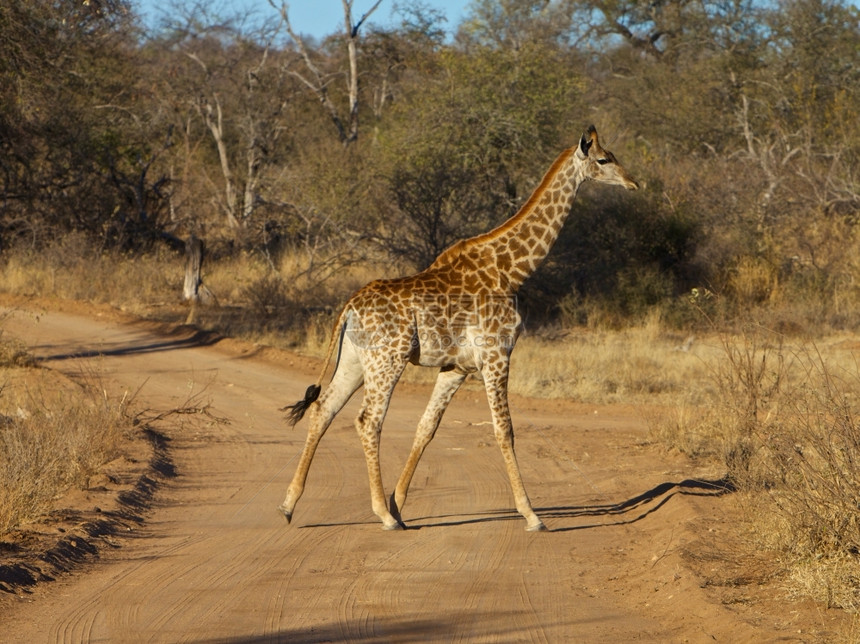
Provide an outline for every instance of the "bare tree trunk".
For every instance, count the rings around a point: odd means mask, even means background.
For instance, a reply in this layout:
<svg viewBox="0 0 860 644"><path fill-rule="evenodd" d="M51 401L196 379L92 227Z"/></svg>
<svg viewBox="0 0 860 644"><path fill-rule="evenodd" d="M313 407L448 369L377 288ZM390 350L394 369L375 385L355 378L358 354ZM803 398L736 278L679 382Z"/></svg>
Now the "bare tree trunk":
<svg viewBox="0 0 860 644"><path fill-rule="evenodd" d="M183 294L183 298L190 303L190 310L185 324L192 324L196 321L198 305L201 304L205 305L217 303L215 296L202 282L201 272L204 249L203 242L193 234L186 240L186 267Z"/></svg>
<svg viewBox="0 0 860 644"><path fill-rule="evenodd" d="M201 240L193 234L188 239L185 244L186 258L186 267L183 294L184 299L193 303L199 299L199 288L202 282L200 275L201 271L203 252L203 245Z"/></svg>
<svg viewBox="0 0 860 644"><path fill-rule="evenodd" d="M256 204L256 190L259 179L261 160L255 138L252 138L251 142L247 150L247 176L245 184L242 208L242 224L245 225L250 219Z"/></svg>
<svg viewBox="0 0 860 644"><path fill-rule="evenodd" d="M237 192L235 182L231 168L224 135L222 110L220 101L216 95L215 100L216 115L213 119L213 109L211 103L207 102L204 109L200 110L216 144L225 182L225 192L226 202L225 209L228 225L232 228L239 228L239 222L237 216Z"/></svg>
<svg viewBox="0 0 860 644"><path fill-rule="evenodd" d="M358 136L358 127L359 105L358 82L357 49L356 44L359 28L369 14L379 6L380 0L361 19L356 25L352 25L352 0L342 0L344 16L345 31L348 37L347 42L349 65L348 86L349 102L348 125L348 132L345 144L355 141Z"/></svg>
<svg viewBox="0 0 860 644"><path fill-rule="evenodd" d="M211 98L201 96L194 101L194 106L198 113L203 119L215 142L225 183L225 203L221 205L225 211L228 225L234 229L239 227L239 221L237 217L237 191L229 159L224 133L223 113L220 98L213 90ZM187 53L186 55L200 65L205 74L209 76L209 70L205 63L195 53Z"/></svg>

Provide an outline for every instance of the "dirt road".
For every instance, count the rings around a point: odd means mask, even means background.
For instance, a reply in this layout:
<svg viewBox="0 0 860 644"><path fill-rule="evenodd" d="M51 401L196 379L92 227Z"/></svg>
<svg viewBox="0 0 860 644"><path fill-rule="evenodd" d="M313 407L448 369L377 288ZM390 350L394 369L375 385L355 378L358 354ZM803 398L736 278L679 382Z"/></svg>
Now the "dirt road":
<svg viewBox="0 0 860 644"><path fill-rule="evenodd" d="M277 361L231 343L206 343L188 334L162 337L143 326L60 312L18 312L5 325L6 332L23 338L46 366L70 373L97 371L111 385L141 391L137 400L161 411L179 406L196 390L228 424L196 424L167 428L168 448L176 475L157 490L145 524L101 553L97 561L23 596L0 601L0 639L4 642L317 642L337 641L600 642L652 641L671 642L814 641L804 616L790 607L775 612L765 600L727 604L688 567L682 553L708 530L721 531L734 501L693 480L714 476L649 444L641 410L600 408L566 402L512 399L518 453L528 491L549 532L529 533L515 512L501 457L493 439L485 397L479 388L465 389L456 397L418 468L403 516L410 530L385 533L371 511L364 460L352 426L357 399L338 417L323 440L291 526L277 511L304 438L305 424L289 430L277 408L300 397L316 373L316 362L286 354ZM430 388L406 384L395 395L381 440L383 475L389 493L399 473Z"/></svg>

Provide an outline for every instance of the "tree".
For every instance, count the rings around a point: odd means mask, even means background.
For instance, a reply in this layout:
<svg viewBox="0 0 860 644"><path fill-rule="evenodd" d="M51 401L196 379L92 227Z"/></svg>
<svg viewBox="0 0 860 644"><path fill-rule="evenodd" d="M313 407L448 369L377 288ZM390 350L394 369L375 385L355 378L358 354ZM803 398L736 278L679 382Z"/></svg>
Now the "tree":
<svg viewBox="0 0 860 644"><path fill-rule="evenodd" d="M318 61L302 38L294 30L290 21L288 4L284 2L278 7L270 0L270 4L279 10L287 32L298 49L299 56L288 64L288 72L303 83L318 99L338 132L338 137L343 145L347 146L357 140L358 134L360 96L359 89L358 49L359 31L367 19L381 4L382 0L378 1L354 23L352 13L353 0L341 0L344 14L344 30L342 38L347 50L347 70L338 69L333 71L327 71L322 68L325 61ZM329 84L337 77L344 77L347 91L348 104L345 111L337 106L331 96ZM296 63L300 60L305 71L296 70Z"/></svg>
<svg viewBox="0 0 860 644"><path fill-rule="evenodd" d="M774 264L784 264L793 256L814 267L834 269L830 257L842 263L845 252L833 249L833 240L821 231L840 228L844 237L849 239L860 217L860 178L856 171L860 155L856 114L860 106L860 73L857 43L860 39L860 14L842 3L817 0L793 0L767 16L769 40L768 64L749 76L743 86L736 113L744 143L743 156L761 177L759 193L753 210L764 246Z"/></svg>
<svg viewBox="0 0 860 644"><path fill-rule="evenodd" d="M387 114L377 156L388 187L393 213L383 221L381 236L385 246L423 269L452 241L483 231L509 217L529 194L564 143L578 137L586 123L571 129L572 115L583 110L577 109L582 82L568 66L563 48L542 42L531 42L516 50L473 45L467 52L449 48L438 53L432 77L422 76L400 86L402 99Z"/></svg>
<svg viewBox="0 0 860 644"><path fill-rule="evenodd" d="M237 107L234 100L229 107L238 112L233 119L225 119L222 94L209 68L199 55L191 51L186 54L199 65L204 77L200 93L191 99L194 108L210 133L217 150L223 181L223 199L218 201L228 226L233 229L244 228L251 219L257 203L257 192L268 143L279 135L279 128L271 121L276 121L282 107L276 104L268 114L259 113L254 108L254 98L268 58L268 47L264 47L256 64L252 63L246 71L244 82L233 84L245 99ZM235 69L234 61L227 61L227 69L220 70L230 76ZM235 167L244 165L242 174L238 176ZM233 121L234 132L228 132L229 120ZM234 142L237 149L231 150ZM232 76L232 81L239 80Z"/></svg>
<svg viewBox="0 0 860 644"><path fill-rule="evenodd" d="M545 0L474 0L470 6L470 16L460 28L458 36L458 42L478 44L485 47L513 50L518 50L530 43L539 42L550 44L564 41L571 27L571 17L569 8L564 3L552 2Z"/></svg>
<svg viewBox="0 0 860 644"><path fill-rule="evenodd" d="M280 53L271 43L277 29L264 27L254 31L243 31L241 17L218 21L200 10L167 26L157 40L152 40L147 48L153 59L171 71L166 75L153 69L158 89L158 100L173 117L176 129L184 140L175 157L183 169L178 177L177 196L171 203L175 213L193 203L193 213L185 218L187 227L197 232L205 221L225 226L234 240L243 235L254 222L256 211L265 200L264 195L267 167L281 159L282 139L290 129L286 113L292 94L278 61ZM211 202L219 216L206 217L199 204ZM207 189L210 195L201 198L200 191ZM206 150L214 152L214 158L207 157Z"/></svg>
<svg viewBox="0 0 860 644"><path fill-rule="evenodd" d="M119 0L85 3L10 0L0 5L0 182L2 227L6 237L25 234L37 245L56 238L58 230L82 230L99 238L103 245L125 246L131 235L142 234L141 244L156 238L160 211L164 204L164 179L150 164L163 147L167 129L150 130L148 141L141 135L149 124L135 100L140 97L131 72L134 35L128 4Z"/></svg>
<svg viewBox="0 0 860 644"><path fill-rule="evenodd" d="M688 61L711 55L717 51L727 51L756 38L756 32L760 17L758 10L763 3L756 0L660 0L645 3L634 0L567 0L566 4L574 17L571 24L577 26L573 36L581 43L590 45L601 51L613 48L619 39L638 54L650 59L674 63Z"/></svg>

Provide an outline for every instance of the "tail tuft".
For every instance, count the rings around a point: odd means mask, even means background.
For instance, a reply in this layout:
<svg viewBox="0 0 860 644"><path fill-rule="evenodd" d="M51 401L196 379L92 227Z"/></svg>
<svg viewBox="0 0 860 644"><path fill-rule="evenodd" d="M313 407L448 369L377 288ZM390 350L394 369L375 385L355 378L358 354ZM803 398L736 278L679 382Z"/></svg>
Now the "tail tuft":
<svg viewBox="0 0 860 644"><path fill-rule="evenodd" d="M296 403L282 408L281 411L290 411L287 415L287 422L292 426L299 422L311 404L317 400L321 392L321 386L314 384L307 388L304 398Z"/></svg>

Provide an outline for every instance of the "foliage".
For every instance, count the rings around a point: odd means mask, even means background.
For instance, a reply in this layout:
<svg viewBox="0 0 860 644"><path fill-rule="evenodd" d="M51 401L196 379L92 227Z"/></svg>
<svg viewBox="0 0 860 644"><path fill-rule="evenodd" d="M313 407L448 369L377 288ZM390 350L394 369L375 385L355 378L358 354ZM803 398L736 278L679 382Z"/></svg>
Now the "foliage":
<svg viewBox="0 0 860 644"><path fill-rule="evenodd" d="M555 3L476 0L452 40L444 40L443 16L418 2L396 6L403 23L386 29L363 23L348 33L333 20L333 34L320 41L291 39L274 6L265 20L215 15L203 5L181 4L150 34L138 31L131 6L123 2L73 3L13 0L0 7L0 246L26 244L37 253L56 237L79 232L96 249L148 254L193 232L222 251L266 256L274 284L324 281L367 257L408 271L425 265L454 240L486 230L516 212L556 155L594 121L607 144L646 188L637 196L585 189L553 253L522 294L524 312L543 320L565 315L568 322L621 324L659 309L670 323L690 325L683 299L694 287L715 294L712 314L726 320L751 307L783 328L856 328L860 286L859 252L860 82L858 9L834 0L636 3L573 0ZM349 146L332 126L332 113L350 126ZM278 257L305 257L285 270Z"/></svg>
<svg viewBox="0 0 860 644"><path fill-rule="evenodd" d="M556 48L537 44L501 54L483 46L466 54L450 52L441 57L432 78L423 77L420 85L403 89L411 94L389 114L383 151L376 157L384 169L393 206L391 215L394 225L381 234L386 246L419 267L427 266L442 250L459 239L487 230L512 214L558 152L558 141L580 135L566 131L583 85L580 78L564 73L563 53Z"/></svg>
<svg viewBox="0 0 860 644"><path fill-rule="evenodd" d="M136 52L126 44L133 34L125 2L79 3L27 2L12 0L0 9L0 49L0 133L0 191L3 195L0 219L5 244L21 239L37 245L67 230L82 230L112 246L145 247L151 243L164 202L164 179L152 171L152 162L164 149L167 131L151 127L155 115L135 85L128 82Z"/></svg>
<svg viewBox="0 0 860 644"><path fill-rule="evenodd" d="M524 289L523 298L534 300L533 308L543 302L549 305L561 301L566 303L569 323L586 323L589 317L570 308L571 300L587 305L593 310L601 310L606 318L617 321L644 318L650 310L692 288L697 282L698 268L694 265L699 222L689 213L673 210L650 194L629 195L599 188L585 188L578 199L557 243L557 248Z"/></svg>

